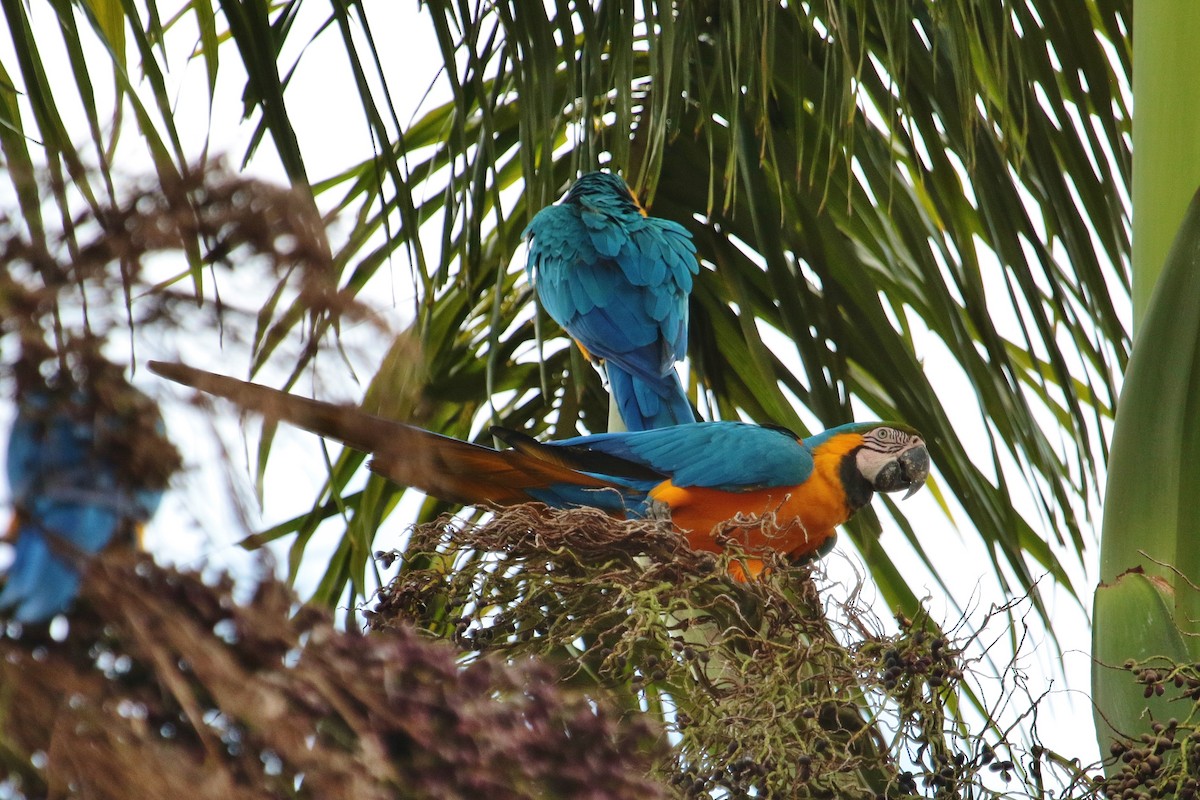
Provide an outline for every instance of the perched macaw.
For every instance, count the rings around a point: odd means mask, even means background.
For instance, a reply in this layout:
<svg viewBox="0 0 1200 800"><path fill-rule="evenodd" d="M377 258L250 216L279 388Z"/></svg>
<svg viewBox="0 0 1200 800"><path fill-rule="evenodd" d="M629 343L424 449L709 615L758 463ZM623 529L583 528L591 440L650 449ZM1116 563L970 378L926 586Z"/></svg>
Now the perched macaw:
<svg viewBox="0 0 1200 800"><path fill-rule="evenodd" d="M0 610L12 610L13 618L24 623L39 623L65 611L78 592L86 557L118 542L135 543L142 527L160 503L170 473L180 459L163 434L161 419L152 401L129 385L118 373L106 375L101 386L58 385L19 389L17 415L10 434L7 452L7 474L15 512L9 535L15 538L15 554L0 595Z"/></svg>
<svg viewBox="0 0 1200 800"><path fill-rule="evenodd" d="M687 353L688 298L699 267L691 234L677 222L648 216L622 178L609 173L595 172L579 177L561 203L540 210L525 230L528 249L526 271L544 308L574 339L589 359L604 365L614 406L626 430L636 431L694 422L696 418L674 365Z"/></svg>
<svg viewBox="0 0 1200 800"><path fill-rule="evenodd" d="M247 408L374 454L370 468L399 484L418 488L441 499L469 504L511 505L534 500L555 507L594 507L620 518L667 519L697 550L720 551L713 528L739 514L754 518L773 513L779 528L779 536L743 542L750 548L770 548L796 558L825 553L837 527L870 501L874 492L917 491L927 479L931 461L921 435L905 425L878 422L845 424L804 440L785 429L737 422L699 422L639 432L604 433L545 443L513 431L493 427L492 432L514 448L500 451L370 415L356 408L315 401L178 364L150 362L149 369L170 379L230 399Z"/></svg>

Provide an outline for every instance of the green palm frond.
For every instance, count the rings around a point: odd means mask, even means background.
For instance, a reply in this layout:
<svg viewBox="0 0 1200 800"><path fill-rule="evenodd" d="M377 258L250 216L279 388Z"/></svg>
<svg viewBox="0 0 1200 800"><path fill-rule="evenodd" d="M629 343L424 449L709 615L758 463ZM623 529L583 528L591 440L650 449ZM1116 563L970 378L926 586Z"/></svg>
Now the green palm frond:
<svg viewBox="0 0 1200 800"><path fill-rule="evenodd" d="M478 431L481 417L551 435L603 427L605 401L598 381L569 349L557 349L540 364L512 362L538 335L528 285L512 261L525 223L579 172L604 165L624 172L658 215L678 220L694 232L705 266L692 302L691 380L710 415L782 423L804 430L838 424L857 414L902 419L927 434L936 464L938 488L959 506L985 544L998 582L1028 592L1044 571L1070 587L1057 553L1084 548L1086 509L1104 464L1102 425L1111 412L1130 342L1118 309L1128 293L1128 216L1119 187L1129 186L1129 144L1130 2L1022 4L910 2L490 4L425 2L452 98L410 121L390 90L410 76L384 74L385 31L366 6L336 4L311 26L301 25L301 2L272 7L236 0L190 4L173 20L141 19L130 3L88 13L62 1L55 8L110 47L122 92L163 181L189 169L173 127L174 109L162 82L169 41L191 17L200 38L190 42L212 88L233 64L246 71L245 114L258 127L245 161L269 144L293 183L348 226L331 244L330 281L352 299L396 261L410 262L416 300L408 336L419 345L420 389L408 410L415 421L460 438ZM288 117L297 62L314 36L332 38L344 51L373 148L341 175L313 176L303 166L304 133ZM1 6L17 43L18 64L0 64L0 144L24 209L44 201L27 178L28 138L44 142L48 162L74 176L79 158L51 112L64 97L30 66L39 55L21 3ZM346 508L352 525L318 593L323 602L353 601L364 592L374 526L392 507L400 491L371 479L364 490L272 532L309 531L327 508ZM300 337L310 344L288 373L299 376L321 343L337 333L336 321L277 291L278 302L261 313L253 368L279 357L278 343ZM989 441L969 448L922 360L932 348L946 352L972 388ZM915 594L877 541L879 521L867 513L849 531L888 601L911 613ZM1003 463L1016 463L1038 511L1021 511ZM339 496L359 458L345 455L332 472L329 494ZM191 275L199 292L207 242L191 242ZM133 48L145 82L134 85L118 31ZM27 95L34 119L21 119L10 80ZM901 529L921 553L921 524L901 519ZM93 134L93 150L109 152L107 135ZM293 568L308 539L294 539Z"/></svg>
<svg viewBox="0 0 1200 800"><path fill-rule="evenodd" d="M1128 183L1128 108L1109 87L1128 65L1126 41L1105 37L1123 29L1127 8L1091 8L1101 25L972 5L969 13L912 3L906 14L843 3L802 9L742 4L687 4L640 27L615 4L599 4L593 14L543 16L542 8L464 18L458 5L432 3L431 13L457 95L406 132L403 150L415 181L445 181L446 189L415 205L417 218L442 223L442 268L428 271L418 331L429 342L428 325L451 296L461 301L453 357L440 363L461 368L482 351L483 330L506 329L529 297L524 283L506 270L523 223L580 171L607 164L638 180L655 213L689 225L707 265L693 300L692 373L714 415L788 424L802 429L845 422L859 402L874 416L903 419L930 435L941 480L987 543L996 575L1014 591L1028 591L1043 571L1070 585L1045 534L1078 551L1086 541L1076 509L1087 505L1104 458L1099 427L1114 405L1114 385L1127 357L1128 338L1112 298L1128 293L1126 211L1111 186ZM969 453L919 359L932 340L961 365L988 425L990 454ZM591 384L578 403L563 398L495 412L497 422L545 429L551 401L559 404L555 432L598 427L601 394ZM873 541L877 525L869 516L851 530L889 600L909 610L914 600ZM989 475L1003 458L1022 465L1050 527L1017 511L1008 486ZM489 370L454 398L479 411L503 364L488 347ZM759 338L762 326L781 332L795 349L771 350ZM594 381L565 355L545 371ZM365 225L379 228L397 207L381 200ZM505 208L496 198L524 175L525 191ZM447 433L469 435L474 414L459 414ZM1085 129L1069 123L1073 113L1107 120ZM997 306L1011 308L1012 326L995 322ZM1037 423L1047 413L1062 426L1056 435ZM428 392L443 395L435 369ZM1060 448L1058 436L1080 447Z"/></svg>

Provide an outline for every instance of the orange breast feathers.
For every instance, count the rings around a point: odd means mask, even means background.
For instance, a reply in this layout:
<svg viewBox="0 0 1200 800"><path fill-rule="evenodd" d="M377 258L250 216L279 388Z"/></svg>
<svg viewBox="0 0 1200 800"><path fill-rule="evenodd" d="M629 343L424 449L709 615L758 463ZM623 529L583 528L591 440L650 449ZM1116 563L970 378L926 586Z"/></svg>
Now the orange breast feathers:
<svg viewBox="0 0 1200 800"><path fill-rule="evenodd" d="M814 451L814 468L808 479L799 485L740 491L695 487L679 487L667 480L650 491L651 498L668 506L675 526L687 535L691 548L718 553L722 549L713 538L714 527L740 514L754 519L773 511L780 529L769 537L759 528L740 529L740 543L748 549L772 549L798 558L816 551L834 534L834 529L848 520L856 510L850 506L841 478L842 459L863 441L859 433L846 433L824 442Z"/></svg>

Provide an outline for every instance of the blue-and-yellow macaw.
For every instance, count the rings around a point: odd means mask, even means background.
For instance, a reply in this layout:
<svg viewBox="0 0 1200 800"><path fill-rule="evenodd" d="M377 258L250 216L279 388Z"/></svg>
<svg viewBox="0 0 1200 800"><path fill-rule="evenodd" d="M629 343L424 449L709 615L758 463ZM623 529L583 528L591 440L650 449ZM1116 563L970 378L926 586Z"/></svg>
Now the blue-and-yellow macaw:
<svg viewBox="0 0 1200 800"><path fill-rule="evenodd" d="M7 449L7 474L15 512L9 535L15 538L15 554L0 595L0 610L11 610L13 618L23 623L40 623L66 610L78 591L86 558L117 542L135 542L143 525L159 505L170 473L178 464L178 455L163 436L161 418L152 401L129 385L118 371L102 370L104 375L91 374L84 388L63 379L51 385L18 387L18 406Z"/></svg>
<svg viewBox="0 0 1200 800"><path fill-rule="evenodd" d="M677 222L648 216L622 178L609 173L595 172L579 177L561 203L540 210L525 230L528 248L526 270L544 308L574 339L589 359L604 365L614 406L626 430L635 431L693 422L696 418L674 365L684 358L687 344L688 298L699 267L691 234Z"/></svg>
<svg viewBox="0 0 1200 800"><path fill-rule="evenodd" d="M177 364L150 362L149 369L172 380L234 400L240 406L293 424L375 455L370 468L399 484L418 488L436 497L465 504L502 506L537 500L553 507L594 507L620 518L667 519L697 550L720 551L713 534L716 527L740 514L756 518L772 513L780 531L768 541L750 527L746 547L772 549L796 558L824 553L838 527L869 502L875 492L916 491L928 477L930 459L922 436L907 426L880 422L847 424L803 440L785 429L735 422L698 422L645 431L609 433L543 443L517 432L494 428L493 433L514 448L500 451L373 416L355 408L316 401Z"/></svg>

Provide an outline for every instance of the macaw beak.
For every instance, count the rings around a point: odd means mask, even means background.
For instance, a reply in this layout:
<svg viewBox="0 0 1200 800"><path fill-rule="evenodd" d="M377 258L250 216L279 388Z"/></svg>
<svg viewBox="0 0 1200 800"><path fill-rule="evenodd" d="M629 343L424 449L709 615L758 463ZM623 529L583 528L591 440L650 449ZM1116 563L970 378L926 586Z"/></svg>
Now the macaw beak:
<svg viewBox="0 0 1200 800"><path fill-rule="evenodd" d="M892 492L907 489L903 499L909 498L923 486L928 476L931 462L925 445L921 443L912 446L883 467L875 477L873 488L880 492Z"/></svg>

